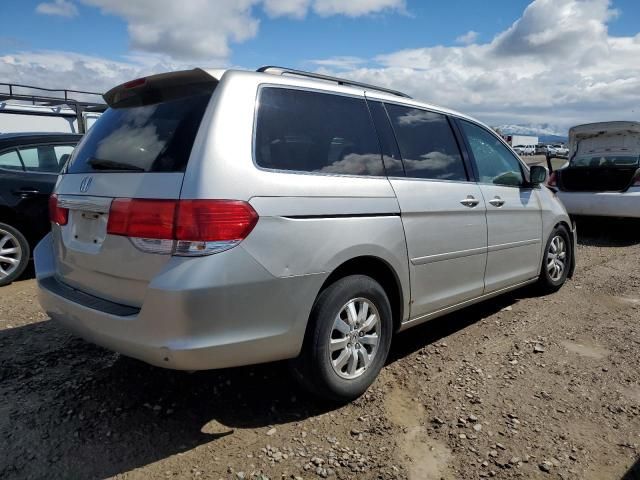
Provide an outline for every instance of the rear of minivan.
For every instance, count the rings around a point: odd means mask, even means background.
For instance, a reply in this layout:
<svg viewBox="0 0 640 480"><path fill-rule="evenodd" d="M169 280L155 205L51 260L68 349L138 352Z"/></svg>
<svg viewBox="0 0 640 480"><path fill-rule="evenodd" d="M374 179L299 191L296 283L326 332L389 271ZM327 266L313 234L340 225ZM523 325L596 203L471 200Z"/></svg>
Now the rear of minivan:
<svg viewBox="0 0 640 480"><path fill-rule="evenodd" d="M198 185L206 183L202 154L195 152L211 130L222 72L198 70L161 74L122 84L104 95L110 107L82 140L59 181L50 202L52 233L36 248L35 257L41 304L47 313L87 340L155 365L178 369L193 370L242 365L295 356L299 350L304 324L295 320L308 317L310 302L285 300L293 280L276 278L243 249L233 249L253 231L259 218L248 197L202 196ZM257 322L255 305L261 305L265 318ZM309 283L310 298L319 287L319 280ZM277 308L284 314L276 318L269 314ZM189 175L190 188L184 188L185 175ZM304 290L307 284L297 281Z"/></svg>

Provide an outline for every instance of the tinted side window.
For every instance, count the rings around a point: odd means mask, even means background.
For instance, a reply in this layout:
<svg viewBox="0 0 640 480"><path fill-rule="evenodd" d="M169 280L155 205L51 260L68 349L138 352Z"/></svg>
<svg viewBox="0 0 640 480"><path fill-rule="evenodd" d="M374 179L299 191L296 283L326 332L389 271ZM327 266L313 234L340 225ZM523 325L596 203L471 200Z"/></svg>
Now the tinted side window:
<svg viewBox="0 0 640 480"><path fill-rule="evenodd" d="M380 176L385 174L378 142L364 99L284 88L263 88L260 94L256 128L255 156L257 165L267 168L313 172L360 175L373 175Z"/></svg>
<svg viewBox="0 0 640 480"><path fill-rule="evenodd" d="M0 168L12 170L23 170L23 166L17 153L15 150L11 150L0 154Z"/></svg>
<svg viewBox="0 0 640 480"><path fill-rule="evenodd" d="M59 161L55 149L54 145L40 145L35 147L20 148L19 153L26 170L28 171L48 173L58 173L60 169Z"/></svg>
<svg viewBox="0 0 640 480"><path fill-rule="evenodd" d="M57 145L53 147L58 161L59 169L60 170L62 169L70 157L75 147L72 145Z"/></svg>
<svg viewBox="0 0 640 480"><path fill-rule="evenodd" d="M460 151L448 120L445 115L418 109L389 104L386 105L397 138L406 174L409 177L459 181L466 181L467 177Z"/></svg>
<svg viewBox="0 0 640 480"><path fill-rule="evenodd" d="M499 139L486 130L476 125L466 121L461 121L462 128L472 151L478 169L479 179L480 183L488 183L513 186L518 186L523 184L523 177L520 162Z"/></svg>

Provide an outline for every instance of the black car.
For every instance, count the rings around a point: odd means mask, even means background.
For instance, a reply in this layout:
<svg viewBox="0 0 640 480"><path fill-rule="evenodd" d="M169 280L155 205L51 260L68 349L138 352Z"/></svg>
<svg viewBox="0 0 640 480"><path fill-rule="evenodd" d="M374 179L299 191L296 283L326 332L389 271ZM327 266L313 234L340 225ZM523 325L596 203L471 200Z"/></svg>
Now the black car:
<svg viewBox="0 0 640 480"><path fill-rule="evenodd" d="M21 275L29 262L31 250L50 229L48 210L48 199L54 188L58 174L70 156L81 136L77 134L51 133L13 133L0 135L0 286L10 283Z"/></svg>

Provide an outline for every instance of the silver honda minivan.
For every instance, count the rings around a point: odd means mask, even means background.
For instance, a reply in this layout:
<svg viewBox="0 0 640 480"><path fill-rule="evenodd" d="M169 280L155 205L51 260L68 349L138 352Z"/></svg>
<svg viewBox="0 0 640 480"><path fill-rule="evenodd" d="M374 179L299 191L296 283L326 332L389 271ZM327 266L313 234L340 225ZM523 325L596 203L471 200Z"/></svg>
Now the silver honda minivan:
<svg viewBox="0 0 640 480"><path fill-rule="evenodd" d="M527 167L503 140L483 124L463 114L415 101L403 93L343 79L276 67L263 67L256 72L196 69L150 76L119 85L103 95L109 107L79 144L50 198L52 232L36 247L35 258L40 301L46 313L84 339L157 366L186 370L213 369L289 359L295 376L310 391L333 400L351 400L366 391L384 365L394 333L518 287L536 283L543 293L558 290L574 269L575 228L555 194L543 185L547 171L542 167Z"/></svg>

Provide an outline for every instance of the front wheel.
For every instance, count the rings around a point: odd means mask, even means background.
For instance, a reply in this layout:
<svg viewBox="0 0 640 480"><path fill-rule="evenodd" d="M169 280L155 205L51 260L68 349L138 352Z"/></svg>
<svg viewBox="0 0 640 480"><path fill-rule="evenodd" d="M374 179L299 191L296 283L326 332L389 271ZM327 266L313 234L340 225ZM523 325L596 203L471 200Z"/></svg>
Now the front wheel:
<svg viewBox="0 0 640 480"><path fill-rule="evenodd" d="M313 307L303 349L299 357L291 362L294 376L304 388L314 394L330 400L340 402L353 400L363 394L376 378L385 363L390 346L393 327L390 303L384 289L372 278L361 275L353 275L338 280L320 293Z"/></svg>
<svg viewBox="0 0 640 480"><path fill-rule="evenodd" d="M12 226L0 222L0 287L9 284L18 278L24 271L27 266L29 260L30 254L29 244L23 234Z"/></svg>
<svg viewBox="0 0 640 480"><path fill-rule="evenodd" d="M541 271L537 284L542 293L552 293L560 289L567 279L573 260L573 247L569 233L565 226L559 224L552 232L548 240L543 256Z"/></svg>

